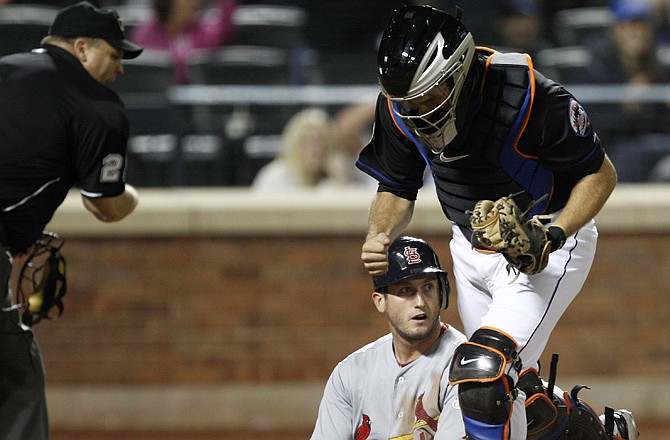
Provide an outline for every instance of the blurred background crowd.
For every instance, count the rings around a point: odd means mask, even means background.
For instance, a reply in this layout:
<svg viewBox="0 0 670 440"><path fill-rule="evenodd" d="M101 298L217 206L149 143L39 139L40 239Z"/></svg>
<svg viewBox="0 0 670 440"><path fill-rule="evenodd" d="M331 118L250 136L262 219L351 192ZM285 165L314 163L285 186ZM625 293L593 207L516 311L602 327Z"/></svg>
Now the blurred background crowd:
<svg viewBox="0 0 670 440"><path fill-rule="evenodd" d="M147 48L141 57L125 62L125 74L113 85L126 104L131 124L127 182L140 187L209 186L249 187L259 191L285 192L293 189L375 185L352 165L370 133L377 90L375 69L378 38L393 8L413 0L91 0L92 4L117 8L130 39ZM413 3L430 4L450 12L463 8L463 21L473 33L476 44L502 50L530 53L538 70L563 84L581 100L619 172L620 182L670 182L670 64L670 0L426 0ZM59 8L77 2L72 0L24 1L0 0L0 55L36 48Z"/></svg>

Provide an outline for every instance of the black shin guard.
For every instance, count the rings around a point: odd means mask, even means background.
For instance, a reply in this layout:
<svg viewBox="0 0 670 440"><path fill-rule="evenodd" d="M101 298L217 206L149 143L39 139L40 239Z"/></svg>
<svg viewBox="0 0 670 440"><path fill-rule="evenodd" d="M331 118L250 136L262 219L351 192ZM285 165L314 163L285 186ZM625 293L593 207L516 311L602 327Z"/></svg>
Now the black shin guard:
<svg viewBox="0 0 670 440"><path fill-rule="evenodd" d="M579 398L578 394L580 390L587 387L580 385L575 386L569 395L566 391L562 396L555 394L553 385L555 381L558 355L554 354L552 361L548 387L546 389L536 370L532 369L526 371L521 374L516 386L526 394L526 412L528 427L527 440L609 440L616 437L611 436L612 428L605 428L594 411L587 403ZM610 426L614 423L608 420Z"/></svg>
<svg viewBox="0 0 670 440"><path fill-rule="evenodd" d="M507 375L502 378L493 382L481 383L473 382L463 383L459 385L459 401L463 415L468 418L481 422L488 425L502 425L506 424L509 418L511 401L510 396L510 385L512 381Z"/></svg>
<svg viewBox="0 0 670 440"><path fill-rule="evenodd" d="M509 365L518 370L521 366L516 351L516 343L509 337L494 329L483 328L476 331L468 342L462 344L456 349L449 376L450 382L459 385L459 401L468 438L475 439L487 439L508 438L512 402L517 396L512 379L504 373Z"/></svg>

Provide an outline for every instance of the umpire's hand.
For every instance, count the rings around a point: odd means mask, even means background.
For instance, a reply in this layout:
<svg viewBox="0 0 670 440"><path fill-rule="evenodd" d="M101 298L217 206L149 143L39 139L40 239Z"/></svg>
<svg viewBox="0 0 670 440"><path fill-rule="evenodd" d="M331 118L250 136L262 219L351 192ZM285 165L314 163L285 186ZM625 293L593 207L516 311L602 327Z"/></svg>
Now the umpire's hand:
<svg viewBox="0 0 670 440"><path fill-rule="evenodd" d="M361 258L365 268L372 276L381 275L387 271L388 267L388 249L391 243L391 240L386 233L380 233L376 235L368 237L362 247Z"/></svg>

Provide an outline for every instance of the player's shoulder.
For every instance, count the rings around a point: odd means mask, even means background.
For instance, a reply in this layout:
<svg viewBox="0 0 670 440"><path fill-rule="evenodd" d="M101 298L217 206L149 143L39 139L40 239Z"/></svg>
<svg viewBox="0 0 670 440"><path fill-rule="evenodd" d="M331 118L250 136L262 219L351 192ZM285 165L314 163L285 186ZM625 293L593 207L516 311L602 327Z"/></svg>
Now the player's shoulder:
<svg viewBox="0 0 670 440"><path fill-rule="evenodd" d="M340 364L349 365L355 365L359 366L362 364L370 364L387 355L387 351L392 349L392 335L389 333L372 342L365 345L353 352L340 362Z"/></svg>
<svg viewBox="0 0 670 440"><path fill-rule="evenodd" d="M439 368L438 365L447 365L451 362L454 353L457 347L467 341L466 336L459 330L447 324L442 324L443 329L440 336L430 349L425 354L420 362L428 363L433 366L430 368Z"/></svg>
<svg viewBox="0 0 670 440"><path fill-rule="evenodd" d="M443 324L444 329L440 337L439 342L440 346L445 348L446 350L450 350L449 346L454 348L467 341L467 337L459 330L453 326L448 324Z"/></svg>
<svg viewBox="0 0 670 440"><path fill-rule="evenodd" d="M490 67L504 68L505 67L523 67L532 68L533 62L532 58L528 53L511 51L503 51L481 46L477 46L478 61Z"/></svg>
<svg viewBox="0 0 670 440"><path fill-rule="evenodd" d="M514 67L531 68L533 64L532 59L529 54L518 52L496 52L490 56L489 62L490 66L501 66Z"/></svg>
<svg viewBox="0 0 670 440"><path fill-rule="evenodd" d="M392 343L392 334L389 333L381 337L376 340L369 343L360 348L351 354L350 356L363 355L367 353L375 353Z"/></svg>
<svg viewBox="0 0 670 440"><path fill-rule="evenodd" d="M502 52L490 50L490 53L486 53L486 57L488 64L488 68L500 70L513 69L521 69L530 71L534 80L534 88L536 93L549 93L554 89L562 87L557 82L547 77L535 67L534 61L530 54L520 52Z"/></svg>
<svg viewBox="0 0 670 440"><path fill-rule="evenodd" d="M467 337L459 330L453 326L448 324L442 324L446 327L442 335L444 339L453 343L459 344L463 342L467 341Z"/></svg>

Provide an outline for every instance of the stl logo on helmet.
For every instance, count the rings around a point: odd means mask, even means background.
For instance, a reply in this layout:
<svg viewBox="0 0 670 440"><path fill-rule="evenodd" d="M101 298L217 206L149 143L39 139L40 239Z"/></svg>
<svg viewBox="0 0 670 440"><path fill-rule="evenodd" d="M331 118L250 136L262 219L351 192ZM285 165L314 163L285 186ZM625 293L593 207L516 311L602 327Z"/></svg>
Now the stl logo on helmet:
<svg viewBox="0 0 670 440"><path fill-rule="evenodd" d="M417 250L417 248L406 246L404 249L404 255L406 259L408 264L416 264L421 262L421 256Z"/></svg>

